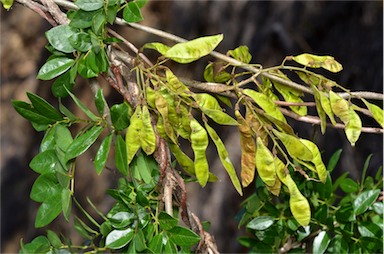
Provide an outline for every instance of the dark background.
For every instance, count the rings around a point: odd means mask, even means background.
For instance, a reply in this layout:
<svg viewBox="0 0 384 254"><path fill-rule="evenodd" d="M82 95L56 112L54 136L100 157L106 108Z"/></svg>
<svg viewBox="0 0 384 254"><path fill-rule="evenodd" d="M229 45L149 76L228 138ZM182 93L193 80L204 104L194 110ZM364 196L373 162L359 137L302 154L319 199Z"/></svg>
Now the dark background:
<svg viewBox="0 0 384 254"><path fill-rule="evenodd" d="M364 90L382 92L383 86L383 1L152 1L144 9L144 24L162 29L188 39L204 35L223 33L224 39L217 50L223 53L240 45L248 45L253 56L252 63L259 63L266 67L280 64L285 56L306 52L310 53L332 55L343 64L344 69L341 73L328 75L340 84L353 91ZM20 117L11 107L10 99L26 100L25 92L30 91L39 94L53 103L54 99L50 92L49 84L35 79L38 69L45 61L48 55L44 47L46 40L43 33L51 27L36 14L16 4L9 13L1 9L1 161L1 252L18 252L20 237L27 243L39 234L44 234L45 230L35 230L33 224L38 204L28 199L32 184L37 175L28 168L29 161L37 154L42 135L35 132L27 121ZM239 204L243 199L236 194L214 153L209 150L210 164L221 180L202 189L196 184L188 184L189 198L192 208L202 220L208 220L212 222L211 232L215 237L221 252L238 252L242 250L236 242L238 231L234 217L239 209ZM326 164L332 153L342 147L343 153L335 173L350 172L351 177L359 179L364 162L368 155L374 153L367 173L374 174L383 163L383 136L374 134L362 134L355 147L350 146L343 131L328 128L327 133L322 137L317 127L301 123L295 125L295 130L304 138L312 137L314 128L317 134L315 136ZM116 178L107 173L103 173L102 177L96 177L88 156L92 156L92 150L88 155L82 156L77 164L79 169L76 190L77 197L89 195L102 211L108 211L111 205L110 200L104 196L105 189L114 184ZM226 143L235 167L239 169L239 147L236 130L224 129L219 131L220 137L226 137ZM148 41L164 41L159 38L127 28L118 28L125 36L139 47ZM202 80L202 71L206 62L178 69L177 74ZM53 228L58 232L74 235L73 228L60 217L54 221ZM89 89L80 82L76 88L80 98L92 104L92 95ZM110 100L120 101L107 87L103 87ZM371 126L373 122L363 119L364 125ZM82 240L78 237L74 236L74 242Z"/></svg>

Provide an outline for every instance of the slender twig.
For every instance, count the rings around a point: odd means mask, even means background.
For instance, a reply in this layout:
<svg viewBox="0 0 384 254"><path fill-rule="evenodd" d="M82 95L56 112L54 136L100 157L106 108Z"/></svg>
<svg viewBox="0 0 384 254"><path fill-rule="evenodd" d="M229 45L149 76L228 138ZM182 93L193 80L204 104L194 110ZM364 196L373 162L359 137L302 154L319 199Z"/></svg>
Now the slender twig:
<svg viewBox="0 0 384 254"><path fill-rule="evenodd" d="M51 14L53 18L57 21L58 24L67 24L69 23L69 19L67 17L60 9L56 3L52 0L41 0L42 3L46 6L48 10Z"/></svg>

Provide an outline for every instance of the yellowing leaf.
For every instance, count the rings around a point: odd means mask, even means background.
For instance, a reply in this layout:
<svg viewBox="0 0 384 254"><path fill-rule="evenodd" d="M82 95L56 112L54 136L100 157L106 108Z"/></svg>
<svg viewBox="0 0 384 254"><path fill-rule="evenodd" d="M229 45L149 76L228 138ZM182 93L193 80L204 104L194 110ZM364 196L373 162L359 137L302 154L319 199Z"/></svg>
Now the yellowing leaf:
<svg viewBox="0 0 384 254"><path fill-rule="evenodd" d="M368 109L371 113L373 117L376 121L378 123L379 123L382 128L384 128L383 111L380 107L374 104L369 103L369 102L364 99L362 99L362 100L367 107Z"/></svg>
<svg viewBox="0 0 384 254"><path fill-rule="evenodd" d="M202 112L208 116L217 123L223 125L238 125L237 121L227 114L223 112L220 110L214 110L206 109Z"/></svg>
<svg viewBox="0 0 384 254"><path fill-rule="evenodd" d="M357 113L352 109L350 107L349 114L349 121L346 125L345 127L345 131L347 138L353 147L355 144L359 138L360 134L361 134L362 124L361 120Z"/></svg>
<svg viewBox="0 0 384 254"><path fill-rule="evenodd" d="M156 147L156 137L151 123L151 119L149 111L147 106L145 104L142 109L142 115L141 113L142 121L142 128L139 133L140 135L140 145L144 152L148 155L152 154L155 151Z"/></svg>
<svg viewBox="0 0 384 254"><path fill-rule="evenodd" d="M186 96L189 91L188 87L183 84L169 69L166 69L166 78L168 87L175 93L181 95Z"/></svg>
<svg viewBox="0 0 384 254"><path fill-rule="evenodd" d="M158 42L151 42L153 43L148 43L143 46L143 49L147 48L149 49L153 49L159 52L160 54L165 55L166 53L170 48L170 47Z"/></svg>
<svg viewBox="0 0 384 254"><path fill-rule="evenodd" d="M283 86L276 82L273 82L274 85L276 89L283 97L285 101L289 102L302 103L303 101L299 95L301 93L289 87ZM293 112L297 113L299 115L303 116L307 115L307 107L305 106L289 106Z"/></svg>
<svg viewBox="0 0 384 254"><path fill-rule="evenodd" d="M316 109L317 111L321 122L320 123L321 130L322 134L324 134L326 130L326 122L327 124L326 118L326 114L323 108L321 103L321 99L319 91L313 86L315 103L316 103Z"/></svg>
<svg viewBox="0 0 384 254"><path fill-rule="evenodd" d="M209 178L209 169L208 162L206 156L206 151L208 144L208 135L206 131L200 124L196 119L192 119L190 123L191 130L192 130L190 138L195 157L194 161L195 171L197 179L201 186L205 186Z"/></svg>
<svg viewBox="0 0 384 254"><path fill-rule="evenodd" d="M128 164L131 164L130 163L139 149L141 145L140 144L140 132L143 126L142 117L142 111L140 106L137 106L136 110L135 111L130 120L130 124L128 128L127 129L126 138L125 136L126 144L127 156L128 160Z"/></svg>
<svg viewBox="0 0 384 254"><path fill-rule="evenodd" d="M205 93L197 93L199 94L195 94L194 98L199 105L201 109L222 110L216 98L209 94Z"/></svg>
<svg viewBox="0 0 384 254"><path fill-rule="evenodd" d="M262 93L260 93L250 89L244 89L243 92L246 96L247 95L253 99L266 113L275 118L286 123L286 120L284 116L277 107L275 103L272 100Z"/></svg>
<svg viewBox="0 0 384 254"><path fill-rule="evenodd" d="M293 60L302 65L307 66L313 68L320 68L320 67L332 72L338 72L342 70L343 69L341 64L334 59L334 57L330 56L319 56L311 54L305 53L300 55L294 56L292 58Z"/></svg>
<svg viewBox="0 0 384 254"><path fill-rule="evenodd" d="M297 137L273 130L273 133L281 140L289 154L291 155L291 157L306 161L312 161L313 157L313 156L311 152Z"/></svg>
<svg viewBox="0 0 384 254"><path fill-rule="evenodd" d="M178 143L177 138L171 125L168 118L168 105L166 100L160 93L156 92L155 97L155 105L160 114L161 115L163 128L166 134L170 139L173 143L177 144Z"/></svg>
<svg viewBox="0 0 384 254"><path fill-rule="evenodd" d="M202 57L207 55L212 52L223 39L223 34L218 34L220 35L209 36L198 38L187 42L179 43L173 46L163 54L166 57L175 61L179 63L189 63L194 61Z"/></svg>
<svg viewBox="0 0 384 254"><path fill-rule="evenodd" d="M290 193L290 209L294 217L301 226L306 226L309 224L311 217L311 212L308 200L303 196L292 179L290 175L287 175L286 179L288 188Z"/></svg>
<svg viewBox="0 0 384 254"><path fill-rule="evenodd" d="M274 186L277 177L276 174L274 162L274 156L264 144L261 138L257 136L256 144L257 142L256 157L256 166L258 173L260 177L267 186Z"/></svg>
<svg viewBox="0 0 384 254"><path fill-rule="evenodd" d="M238 126L240 134L240 142L242 155L241 156L241 166L242 164L241 173L242 184L244 188L249 185L253 181L255 172L256 163L255 159L256 149L256 144L253 137L252 138L252 133L250 128L243 117L237 109L235 115L237 119L239 124Z"/></svg>
<svg viewBox="0 0 384 254"><path fill-rule="evenodd" d="M214 142L216 146L219 157L231 180L235 188L240 195L243 195L242 190L240 182L236 174L236 172L232 163L230 160L229 156L224 144L223 143L219 136L217 135L216 131L205 122L205 127L209 134L211 138Z"/></svg>
<svg viewBox="0 0 384 254"><path fill-rule="evenodd" d="M3 7L8 11L12 6L14 1L12 0L1 0Z"/></svg>
<svg viewBox="0 0 384 254"><path fill-rule="evenodd" d="M279 196L281 188L281 182L277 177L275 183L273 186L270 186L266 185L266 187L270 193L271 193L276 196Z"/></svg>
<svg viewBox="0 0 384 254"><path fill-rule="evenodd" d="M326 167L325 166L322 160L320 151L319 150L317 146L312 142L308 140L302 139L299 140L312 152L313 156L312 162L315 166L316 171L321 182L325 183L327 175Z"/></svg>
<svg viewBox="0 0 384 254"><path fill-rule="evenodd" d="M330 102L333 113L340 118L343 123L346 124L349 122L349 106L348 101L347 101L332 91L330 91L329 94Z"/></svg>
<svg viewBox="0 0 384 254"><path fill-rule="evenodd" d="M336 125L336 120L335 122L334 116L329 99L325 94L324 92L320 91L319 90L320 102L322 107L324 111L328 116L331 121L332 124L335 125Z"/></svg>

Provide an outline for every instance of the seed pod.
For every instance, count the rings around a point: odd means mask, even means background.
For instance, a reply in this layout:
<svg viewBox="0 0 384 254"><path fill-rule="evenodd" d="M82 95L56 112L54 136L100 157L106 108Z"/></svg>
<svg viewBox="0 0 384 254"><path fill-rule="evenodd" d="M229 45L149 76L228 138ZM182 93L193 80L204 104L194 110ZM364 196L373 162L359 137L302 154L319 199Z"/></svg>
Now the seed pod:
<svg viewBox="0 0 384 254"><path fill-rule="evenodd" d="M268 134L263 127L262 123L255 117L249 109L250 108L246 107L246 111L245 120L246 122L254 133L256 133L256 136L261 138L264 144L264 145L268 145Z"/></svg>
<svg viewBox="0 0 384 254"><path fill-rule="evenodd" d="M237 109L235 115L237 119L239 124L238 126L240 134L240 142L242 154L241 161L242 168L241 171L242 186L245 187L249 185L253 181L255 172L256 163L255 159L256 149L256 144L253 137L252 138L252 133L250 128L243 117Z"/></svg>
<svg viewBox="0 0 384 254"><path fill-rule="evenodd" d="M140 132L142 128L143 124L142 119L141 105L137 106L135 111L130 120L130 124L127 129L126 138L125 136L127 152L128 164L130 164L136 153L140 147Z"/></svg>
<svg viewBox="0 0 384 254"><path fill-rule="evenodd" d="M139 133L140 137L140 145L144 152L148 155L152 154L155 151L156 147L156 137L151 123L151 119L149 111L147 106L145 104L142 109L142 128Z"/></svg>
<svg viewBox="0 0 384 254"><path fill-rule="evenodd" d="M383 115L383 110L381 108L374 104L369 103L369 102L364 99L362 99L362 100L367 107L368 109L371 113L374 119L378 122L383 129L384 127Z"/></svg>
<svg viewBox="0 0 384 254"><path fill-rule="evenodd" d="M277 177L276 174L274 162L274 156L269 150L263 143L262 139L259 137L257 137L256 162L256 166L258 173L260 177L267 186L274 186Z"/></svg>
<svg viewBox="0 0 384 254"><path fill-rule="evenodd" d="M315 168L319 178L321 182L325 183L327 177L327 173L326 168L322 160L320 151L319 150L317 146L312 142L308 140L302 139L299 140L312 152L313 158L311 162L315 165Z"/></svg>
<svg viewBox="0 0 384 254"><path fill-rule="evenodd" d="M322 106L321 102L321 98L320 93L315 86L312 86L312 88L314 92L314 97L316 105L316 108L321 122L320 123L321 130L322 134L324 134L326 130L326 122L327 124L326 118L326 114Z"/></svg>
<svg viewBox="0 0 384 254"><path fill-rule="evenodd" d="M177 138L171 125L168 118L168 107L166 99L159 93L156 93L155 96L155 104L156 108L159 112L161 116L164 130L167 135L173 143L177 144Z"/></svg>
<svg viewBox="0 0 384 254"><path fill-rule="evenodd" d="M347 138L353 147L355 144L359 138L360 134L361 134L362 124L361 120L358 114L351 108L349 110L349 121L346 125L345 127L345 131Z"/></svg>
<svg viewBox="0 0 384 254"><path fill-rule="evenodd" d="M166 76L167 84L171 91L178 95L187 96L188 96L189 91L188 87L183 84L169 69L166 69Z"/></svg>
<svg viewBox="0 0 384 254"><path fill-rule="evenodd" d="M273 186L270 186L266 185L266 187L270 193L271 193L276 196L279 196L281 189L281 182L277 177L275 183Z"/></svg>
<svg viewBox="0 0 384 254"><path fill-rule="evenodd" d="M340 118L343 123L346 124L349 122L349 106L348 101L347 101L332 91L330 91L329 94L330 102L333 113Z"/></svg>
<svg viewBox="0 0 384 254"><path fill-rule="evenodd" d="M285 147L288 152L292 158L297 158L301 160L308 161L312 161L313 157L312 153L311 152L297 137L273 130L273 133L281 140Z"/></svg>
<svg viewBox="0 0 384 254"><path fill-rule="evenodd" d="M155 108L155 104L156 98L155 99L156 94L154 90L149 86L147 86L145 91L146 93L146 100L148 104L151 108Z"/></svg>
<svg viewBox="0 0 384 254"><path fill-rule="evenodd" d="M201 186L205 186L209 178L209 168L206 156L206 151L208 144L208 136L206 131L200 124L196 119L192 119L190 123L191 130L192 130L190 138L195 157L194 162L195 171L197 179Z"/></svg>
<svg viewBox="0 0 384 254"><path fill-rule="evenodd" d="M334 118L334 115L332 111L331 105L328 97L326 96L324 92L321 91L319 92L321 105L325 112L328 116L331 121L332 124L335 125L336 125L336 122Z"/></svg>
<svg viewBox="0 0 384 254"><path fill-rule="evenodd" d="M188 174L195 175L195 173L194 162L181 150L179 146L175 144L169 143L169 147L172 153L175 157L177 161L180 165Z"/></svg>

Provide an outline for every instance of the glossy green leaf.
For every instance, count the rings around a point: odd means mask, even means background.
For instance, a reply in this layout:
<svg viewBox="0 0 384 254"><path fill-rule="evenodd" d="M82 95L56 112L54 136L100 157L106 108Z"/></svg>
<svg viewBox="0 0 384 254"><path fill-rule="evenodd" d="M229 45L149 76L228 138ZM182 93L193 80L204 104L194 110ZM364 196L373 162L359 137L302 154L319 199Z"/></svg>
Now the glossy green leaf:
<svg viewBox="0 0 384 254"><path fill-rule="evenodd" d="M12 0L1 0L1 2L3 6L3 8L7 10L8 11L12 6L14 1Z"/></svg>
<svg viewBox="0 0 384 254"><path fill-rule="evenodd" d="M258 173L260 177L266 185L270 186L274 186L277 178L275 169L274 160L274 156L264 144L261 138L257 136L257 140L256 159L256 166Z"/></svg>
<svg viewBox="0 0 384 254"><path fill-rule="evenodd" d="M52 195L47 199L44 200L44 201L39 208L36 215L35 226L37 228L43 227L47 225L53 221L60 213L62 210L61 193L59 196L53 195Z"/></svg>
<svg viewBox="0 0 384 254"><path fill-rule="evenodd" d="M98 89L98 90L95 95L95 105L98 112L101 116L103 116L105 107L106 107L106 102L103 93L103 89Z"/></svg>
<svg viewBox="0 0 384 254"><path fill-rule="evenodd" d="M48 199L52 196L57 196L61 197L61 191L62 189L56 178L55 173L45 173L47 174L40 175L33 184L30 196L31 199L37 202L42 202Z"/></svg>
<svg viewBox="0 0 384 254"><path fill-rule="evenodd" d="M35 238L29 243L24 245L21 245L21 249L20 253L26 254L33 253L49 253L51 249L51 246L49 240L44 236L39 236Z"/></svg>
<svg viewBox="0 0 384 254"><path fill-rule="evenodd" d="M52 83L51 90L52 92L55 97L65 97L69 95L64 87L66 87L70 92L73 88L74 84L74 82L71 82L71 76L70 71L67 71L56 79L53 84ZM70 70L72 70L73 66L72 66Z"/></svg>
<svg viewBox="0 0 384 254"><path fill-rule="evenodd" d="M40 144L40 147L39 152L41 153L47 150L50 150L55 148L55 135L54 137L55 132L54 128L51 128L46 131L42 140Z"/></svg>
<svg viewBox="0 0 384 254"><path fill-rule="evenodd" d="M334 57L330 56L320 56L306 53L295 56L292 56L292 59L298 63L302 65L307 66L313 68L323 68L331 72L338 72L342 70L343 69L341 64L334 59Z"/></svg>
<svg viewBox="0 0 384 254"><path fill-rule="evenodd" d="M360 237L359 240L360 246L368 252L366 253L378 253L382 252L383 248L383 243L382 239L379 239L375 237ZM381 251L378 250L382 249L381 250Z"/></svg>
<svg viewBox="0 0 384 254"><path fill-rule="evenodd" d="M97 65L96 64L96 57L93 51L89 51L89 53L80 57L78 61L78 72L81 77L88 79L93 78L98 76L99 69Z"/></svg>
<svg viewBox="0 0 384 254"><path fill-rule="evenodd" d="M111 120L114 127L116 131L120 131L125 129L129 126L130 120L129 122L129 117L131 113L132 110L130 106L126 103L122 103L120 104L116 104L111 107L110 112Z"/></svg>
<svg viewBox="0 0 384 254"><path fill-rule="evenodd" d="M133 239L134 235L134 230L131 228L127 228L129 229L121 230L114 230L109 233L106 238L105 243L105 244L107 248L115 249L119 249L129 244L129 242Z"/></svg>
<svg viewBox="0 0 384 254"><path fill-rule="evenodd" d="M58 124L54 126L54 135L56 146L59 147L62 151L66 151L71 143L73 142L73 139L71 133L67 127L63 125L59 124Z"/></svg>
<svg viewBox="0 0 384 254"><path fill-rule="evenodd" d="M61 166L58 158L57 157L55 150L51 149L40 153L33 158L29 165L31 169L40 174L50 173L54 173L56 172L56 168Z"/></svg>
<svg viewBox="0 0 384 254"><path fill-rule="evenodd" d="M128 165L129 165L127 149L129 147L121 136L122 135L117 135L116 138L115 157L116 166L119 171L125 176L129 175L128 174Z"/></svg>
<svg viewBox="0 0 384 254"><path fill-rule="evenodd" d="M62 243L60 239L56 233L50 230L47 230L47 237L53 247L58 248L60 248L62 245Z"/></svg>
<svg viewBox="0 0 384 254"><path fill-rule="evenodd" d="M141 178L144 182L148 184L152 182L152 171L157 169L157 164L153 161L152 157L146 156L143 152L139 152L130 164L131 170L136 171L138 172Z"/></svg>
<svg viewBox="0 0 384 254"><path fill-rule="evenodd" d="M347 138L353 147L355 144L359 138L361 133L362 125L362 124L361 120L359 116L354 110L350 108L349 111L349 120L345 127L345 131Z"/></svg>
<svg viewBox="0 0 384 254"><path fill-rule="evenodd" d="M151 117L147 106L145 104L142 108L142 112L141 116L142 122L142 127L140 131L139 130L140 136L140 145L143 151L148 155L152 154L155 151L156 147L156 138L151 122Z"/></svg>
<svg viewBox="0 0 384 254"><path fill-rule="evenodd" d="M65 188L62 190L61 197L62 211L65 219L68 223L71 212L71 206L72 202L71 197L72 197L71 192L69 189Z"/></svg>
<svg viewBox="0 0 384 254"><path fill-rule="evenodd" d="M32 104L32 105L38 112L46 117L55 121L59 121L63 119L62 115L50 104L44 99L41 97L35 94L27 92L27 95Z"/></svg>
<svg viewBox="0 0 384 254"><path fill-rule="evenodd" d="M356 215L359 215L365 212L377 199L380 193L380 190L378 189L374 190L368 190L361 193L354 199L353 204L354 211Z"/></svg>
<svg viewBox="0 0 384 254"><path fill-rule="evenodd" d="M229 50L228 53L231 56L237 60L247 64L250 63L250 62L252 58L251 54L249 52L249 48L246 46L242 45L233 50Z"/></svg>
<svg viewBox="0 0 384 254"><path fill-rule="evenodd" d="M96 121L98 120L98 117L91 112L79 99L66 88L65 88L68 93L71 97L77 106L88 116L91 120Z"/></svg>
<svg viewBox="0 0 384 254"><path fill-rule="evenodd" d="M335 168L340 158L341 152L342 154L342 149L337 150L335 153L333 153L328 163L327 167L327 171L329 171L331 173Z"/></svg>
<svg viewBox="0 0 384 254"><path fill-rule="evenodd" d="M284 145L288 152L293 158L297 158L306 161L312 161L313 157L312 152L308 149L306 145L301 142L299 138L297 138L297 137L273 130L273 132L281 141Z"/></svg>
<svg viewBox="0 0 384 254"><path fill-rule="evenodd" d="M35 109L33 108L31 104L21 101L12 100L12 104L15 110L23 117L32 122L39 124L50 124L54 122L54 120L48 118L43 115Z"/></svg>
<svg viewBox="0 0 384 254"><path fill-rule="evenodd" d="M84 52L86 52L90 50L92 46L90 34L83 32L79 32L71 35L68 39L72 47L79 51Z"/></svg>
<svg viewBox="0 0 384 254"><path fill-rule="evenodd" d="M124 8L123 15L124 20L129 23L138 22L143 20L143 19L140 8L137 4L137 3L133 1L134 2L128 2L127 6Z"/></svg>
<svg viewBox="0 0 384 254"><path fill-rule="evenodd" d="M104 1L102 0L77 0L75 3L79 8L85 11L92 11L97 10L103 7L104 3Z"/></svg>
<svg viewBox="0 0 384 254"><path fill-rule="evenodd" d="M109 220L112 226L117 229L121 229L126 227L132 223L133 223L136 218L136 215L133 213L128 212L124 211L121 211L114 214L114 215L109 218Z"/></svg>
<svg viewBox="0 0 384 254"><path fill-rule="evenodd" d="M383 236L383 232L379 225L377 225L374 223L365 221L361 221L361 222L357 224L358 230L361 236L366 237L373 237L380 238Z"/></svg>
<svg viewBox="0 0 384 254"><path fill-rule="evenodd" d="M82 29L91 27L92 23L92 19L94 15L95 15L102 10L99 10L90 12L79 9L79 10L76 11L72 13L69 13L67 14L70 19L70 24L69 24L71 27L78 28Z"/></svg>
<svg viewBox="0 0 384 254"><path fill-rule="evenodd" d="M286 123L286 120L284 116L278 109L276 105L270 98L263 94L250 89L244 89L243 92L246 96L247 95L253 99L266 113L275 118L281 121Z"/></svg>
<svg viewBox="0 0 384 254"><path fill-rule="evenodd" d="M134 113L130 119L130 124L127 130L126 137L125 136L126 146L128 164L130 163L139 149L140 147L140 133L143 126L142 117L141 118L142 112L141 107L139 106L138 105Z"/></svg>
<svg viewBox="0 0 384 254"><path fill-rule="evenodd" d="M164 237L163 233L162 233L155 235L149 243L148 248L154 253L162 253L163 245L163 237Z"/></svg>
<svg viewBox="0 0 384 254"><path fill-rule="evenodd" d="M330 242L330 239L328 234L326 231L322 231L314 238L313 245L312 249L313 253L317 253L321 254L325 253Z"/></svg>
<svg viewBox="0 0 384 254"><path fill-rule="evenodd" d="M316 170L316 172L321 182L325 183L327 176L327 171L322 159L321 154L316 144L308 140L302 139L299 140L311 151L313 157L311 161L315 166Z"/></svg>
<svg viewBox="0 0 384 254"><path fill-rule="evenodd" d="M95 157L94 164L97 174L100 175L105 166L106 162L107 162L108 156L111 146L113 134L111 133L103 140L97 152Z"/></svg>
<svg viewBox="0 0 384 254"><path fill-rule="evenodd" d="M340 187L343 191L347 193L351 193L355 192L359 190L359 186L355 181L350 178L347 178L340 182Z"/></svg>
<svg viewBox="0 0 384 254"><path fill-rule="evenodd" d="M191 136L190 138L195 157L194 161L195 171L197 179L201 186L205 186L208 180L209 176L209 169L208 162L206 156L206 150L208 146L208 135L206 131L200 124L196 119L191 119L190 126L192 130Z"/></svg>
<svg viewBox="0 0 384 254"><path fill-rule="evenodd" d="M104 128L100 126L93 126L93 127L80 136L77 136L69 146L66 152L66 160L68 161L72 159L77 157L85 152L96 140L103 130Z"/></svg>
<svg viewBox="0 0 384 254"><path fill-rule="evenodd" d="M213 51L216 47L223 39L223 34L218 35L202 37L189 41L176 44L167 50L163 55L168 58L176 62L184 64L192 62L202 57L207 55Z"/></svg>
<svg viewBox="0 0 384 254"><path fill-rule="evenodd" d="M255 230L265 230L271 227L274 223L274 221L272 217L270 216L258 216L249 222L246 226L247 228Z"/></svg>
<svg viewBox="0 0 384 254"><path fill-rule="evenodd" d="M199 242L201 238L200 237L200 236L195 233L191 230L184 227L179 226L175 226L167 232L171 239L173 243L174 243L180 246L191 246Z"/></svg>
<svg viewBox="0 0 384 254"><path fill-rule="evenodd" d="M62 74L68 70L73 64L74 60L69 58L63 57L58 57L48 61L41 67L38 73L37 78L43 80L49 80L54 78Z"/></svg>
<svg viewBox="0 0 384 254"><path fill-rule="evenodd" d="M349 252L349 245L342 235L336 235L332 240L329 246L328 251L334 253L356 253L354 252Z"/></svg>
<svg viewBox="0 0 384 254"><path fill-rule="evenodd" d="M76 50L71 44L69 40L69 37L76 33L76 30L70 26L65 24L64 24L52 28L46 32L46 36L50 44L57 50L66 53L71 53L75 51Z"/></svg>
<svg viewBox="0 0 384 254"><path fill-rule="evenodd" d="M332 110L335 115L339 117L344 124L347 124L349 121L350 114L348 101L347 101L332 91L330 91L329 94L330 102Z"/></svg>
<svg viewBox="0 0 384 254"><path fill-rule="evenodd" d="M178 220L175 218L171 216L165 212L160 212L159 216L158 217L159 222L160 226L163 230L169 230L173 228L178 224Z"/></svg>
<svg viewBox="0 0 384 254"><path fill-rule="evenodd" d="M378 106L374 104L370 103L364 99L362 99L362 100L367 107L368 109L371 113L373 117L376 120L377 124L378 122L383 129L384 127L384 123L383 116L384 114L382 109Z"/></svg>
<svg viewBox="0 0 384 254"><path fill-rule="evenodd" d="M99 12L93 17L92 22L92 30L93 30L95 34L100 34L103 30L107 21L107 17L105 13L103 12Z"/></svg>
<svg viewBox="0 0 384 254"><path fill-rule="evenodd" d="M212 95L205 93L197 93L199 94L195 94L194 97L195 100L199 105L202 110L208 109L213 110L220 110L222 109L219 104L215 97L212 96Z"/></svg>
<svg viewBox="0 0 384 254"><path fill-rule="evenodd" d="M242 195L242 190L241 185L233 165L230 159L227 151L224 144L214 129L205 122L205 127L208 132L209 135L214 142L220 159L230 178L231 179L232 183L239 194Z"/></svg>

